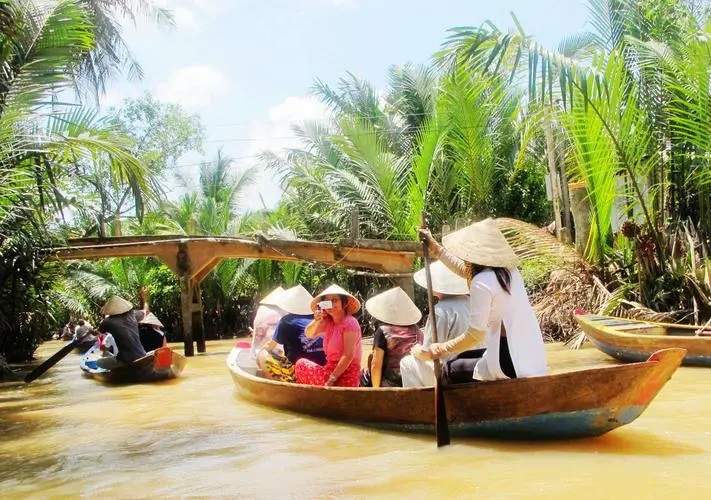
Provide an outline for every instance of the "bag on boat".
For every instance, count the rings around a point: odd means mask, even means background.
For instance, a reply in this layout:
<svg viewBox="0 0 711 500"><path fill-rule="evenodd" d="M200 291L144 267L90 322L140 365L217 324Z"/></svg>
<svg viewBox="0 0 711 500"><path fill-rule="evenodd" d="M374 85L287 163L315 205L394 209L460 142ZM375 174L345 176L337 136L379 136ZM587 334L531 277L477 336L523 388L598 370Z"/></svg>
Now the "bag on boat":
<svg viewBox="0 0 711 500"><path fill-rule="evenodd" d="M265 361L265 370L270 374L271 378L284 382L296 382L295 371L294 365L284 356L280 355L271 354Z"/></svg>

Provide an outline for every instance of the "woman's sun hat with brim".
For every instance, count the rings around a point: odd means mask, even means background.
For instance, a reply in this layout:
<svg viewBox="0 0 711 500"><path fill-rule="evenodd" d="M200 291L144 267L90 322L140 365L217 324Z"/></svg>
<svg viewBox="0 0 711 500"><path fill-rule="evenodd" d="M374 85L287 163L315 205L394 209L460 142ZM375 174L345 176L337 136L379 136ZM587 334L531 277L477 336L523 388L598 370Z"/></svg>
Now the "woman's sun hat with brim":
<svg viewBox="0 0 711 500"><path fill-rule="evenodd" d="M275 305L284 311L290 314L301 315L308 315L312 314L311 306L310 305L314 297L301 285L297 285L282 291L276 298Z"/></svg>
<svg viewBox="0 0 711 500"><path fill-rule="evenodd" d="M260 305L272 305L276 306L279 295L284 292L284 288L279 286L273 290L263 298L259 302Z"/></svg>
<svg viewBox="0 0 711 500"><path fill-rule="evenodd" d="M142 321L139 322L142 324L150 325L152 326L156 326L160 328L164 328L164 326L160 320L152 313L149 312Z"/></svg>
<svg viewBox="0 0 711 500"><path fill-rule="evenodd" d="M361 306L360 301L351 294L341 287L335 284L333 284L317 294L315 298L311 302L311 310L315 312L318 302L322 300L321 297L328 295L343 295L348 297L348 301L347 312L350 314L354 314L360 310Z"/></svg>
<svg viewBox="0 0 711 500"><path fill-rule="evenodd" d="M111 296L103 306L100 311L102 315L117 315L125 313L133 309L133 305L126 300L118 296L114 295L115 296Z"/></svg>
<svg viewBox="0 0 711 500"><path fill-rule="evenodd" d="M371 316L380 321L387 324L401 326L407 326L417 324L421 319L423 315L404 290L399 287L395 287L372 297L365 302L365 308Z"/></svg>
<svg viewBox="0 0 711 500"><path fill-rule="evenodd" d="M495 220L490 217L482 221L477 222L455 232L446 235L442 240L443 247L464 261L482 266L491 267L516 268L518 264L518 258L500 230Z"/></svg>
<svg viewBox="0 0 711 500"><path fill-rule="evenodd" d="M469 294L469 289L466 279L459 276L452 271L441 261L435 261L430 266L432 282L432 288L435 293L446 295L465 295ZM414 273L413 277L414 281L423 288L427 288L425 268Z"/></svg>

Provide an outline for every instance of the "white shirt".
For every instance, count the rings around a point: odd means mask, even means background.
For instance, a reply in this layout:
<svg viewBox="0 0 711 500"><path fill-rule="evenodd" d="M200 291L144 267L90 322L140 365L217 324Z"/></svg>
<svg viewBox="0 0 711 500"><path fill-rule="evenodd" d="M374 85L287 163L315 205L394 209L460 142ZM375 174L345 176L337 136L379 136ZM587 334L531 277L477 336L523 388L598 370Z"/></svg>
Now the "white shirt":
<svg viewBox="0 0 711 500"><path fill-rule="evenodd" d="M258 353L264 344L271 340L274 332L279 321L286 313L277 306L269 305L260 305L257 309L253 324L253 337L251 345L251 353L253 358L256 359Z"/></svg>
<svg viewBox="0 0 711 500"><path fill-rule="evenodd" d="M442 343L455 338L467 331L469 323L469 297L465 295L460 295L456 296L446 296L435 304L435 310L438 338L438 342ZM424 338L423 347L429 347L433 341L431 323L429 317L423 330Z"/></svg>
<svg viewBox="0 0 711 500"><path fill-rule="evenodd" d="M475 366L473 378L482 381L508 378L501 369L499 362L499 352L501 324L505 326L508 346L517 377L522 378L548 374L548 370L543 340L538 321L530 304L522 278L517 269L509 269L511 275L510 294L502 289L493 270L488 269L477 274L471 284L470 291L470 303L469 328L486 332L484 340L486 351L481 359Z"/></svg>

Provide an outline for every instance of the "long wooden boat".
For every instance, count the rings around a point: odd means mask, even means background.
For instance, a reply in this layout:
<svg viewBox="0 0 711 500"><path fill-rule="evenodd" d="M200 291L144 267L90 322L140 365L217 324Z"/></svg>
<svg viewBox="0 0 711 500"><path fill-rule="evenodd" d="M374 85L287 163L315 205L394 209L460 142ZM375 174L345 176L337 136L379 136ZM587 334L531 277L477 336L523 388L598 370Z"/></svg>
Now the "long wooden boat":
<svg viewBox="0 0 711 500"><path fill-rule="evenodd" d="M686 349L687 353L682 362L682 365L711 366L711 336L698 336L694 333L704 328L697 326L659 323L591 314L576 314L575 319L592 344L605 353L617 359L625 361L640 361L648 358L652 353L661 349L676 348Z"/></svg>
<svg viewBox="0 0 711 500"><path fill-rule="evenodd" d="M491 437L509 439L557 439L597 436L633 421L643 412L678 367L685 354L684 349L667 349L656 353L644 362L575 371L538 377L475 383L446 387L445 398L450 432L455 435ZM234 348L227 358L227 364L241 396L253 402L276 408L344 422L408 432L434 432L434 388L347 388L308 386L270 380L260 377L248 349Z"/></svg>
<svg viewBox="0 0 711 500"><path fill-rule="evenodd" d="M89 353L80 359L80 368L85 376L104 382L113 384L150 382L171 379L180 376L187 361L185 357L168 347L162 347L148 353L143 357L128 365L109 370L101 368L97 365L96 358Z"/></svg>

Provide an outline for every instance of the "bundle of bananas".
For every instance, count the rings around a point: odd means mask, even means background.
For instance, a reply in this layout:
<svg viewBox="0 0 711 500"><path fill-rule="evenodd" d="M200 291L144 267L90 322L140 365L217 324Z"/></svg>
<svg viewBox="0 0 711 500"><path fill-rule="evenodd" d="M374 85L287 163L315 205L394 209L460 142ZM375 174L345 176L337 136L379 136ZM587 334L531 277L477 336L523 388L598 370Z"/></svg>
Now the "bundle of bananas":
<svg viewBox="0 0 711 500"><path fill-rule="evenodd" d="M284 382L296 382L294 365L284 356L272 354L265 360L265 369L270 375L272 379Z"/></svg>

